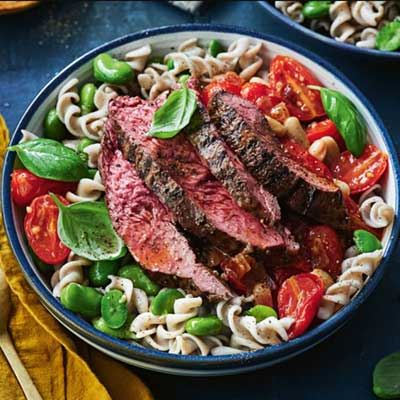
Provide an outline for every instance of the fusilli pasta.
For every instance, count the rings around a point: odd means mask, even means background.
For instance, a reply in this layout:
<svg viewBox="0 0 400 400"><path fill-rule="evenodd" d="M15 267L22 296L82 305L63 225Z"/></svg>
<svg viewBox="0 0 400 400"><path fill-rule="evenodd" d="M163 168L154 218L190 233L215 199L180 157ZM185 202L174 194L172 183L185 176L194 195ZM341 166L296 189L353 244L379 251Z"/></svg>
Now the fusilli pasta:
<svg viewBox="0 0 400 400"><path fill-rule="evenodd" d="M67 191L66 198L70 203L75 203L83 201L96 201L101 197L105 190L105 188L102 183L101 177L99 171L97 171L93 179L87 178L83 178L79 181L76 193L68 192Z"/></svg>

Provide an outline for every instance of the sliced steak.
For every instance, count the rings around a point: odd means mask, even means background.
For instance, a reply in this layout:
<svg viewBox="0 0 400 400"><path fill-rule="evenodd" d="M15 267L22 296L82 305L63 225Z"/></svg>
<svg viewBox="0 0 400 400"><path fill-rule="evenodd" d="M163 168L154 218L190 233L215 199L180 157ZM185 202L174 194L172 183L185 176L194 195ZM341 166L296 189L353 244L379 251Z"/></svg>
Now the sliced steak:
<svg viewBox="0 0 400 400"><path fill-rule="evenodd" d="M349 218L340 189L327 179L321 178L316 175L285 155L279 142L270 129L263 115L256 106L238 96L221 91L215 94L211 101L210 110L211 115L220 135L241 160L247 169L265 189L282 200L285 204L298 213L340 229L347 229L349 225Z"/></svg>
<svg viewBox="0 0 400 400"><path fill-rule="evenodd" d="M221 138L218 134L215 127L211 122L208 112L199 104L200 116L203 122L198 129L187 130L187 136L202 158L206 161L211 172L223 185L238 204L242 208L263 219L264 223L272 226L281 218L280 207L276 198L257 184L256 180L248 173L242 163Z"/></svg>
<svg viewBox="0 0 400 400"><path fill-rule="evenodd" d="M136 172L131 163L124 159L123 155L118 148L116 137L108 120L106 124L106 131L102 141L102 148L99 163L99 168L106 190L106 200L110 216L115 230L121 237L136 260L145 268L151 271L193 280L194 284L203 292L225 299L232 297L231 291L207 268L198 262L186 239L175 227L171 213L145 185Z"/></svg>
<svg viewBox="0 0 400 400"><path fill-rule="evenodd" d="M177 221L186 229L195 235L201 233L201 237L207 237L213 241L215 237L221 242L231 241L253 246L263 250L283 245L283 239L275 230L264 227L256 217L240 208L221 184L210 172L186 137L181 134L172 139L164 140L150 137L146 135L150 127L153 114L159 105L158 101L150 103L139 98L119 97L111 103L109 110L109 117L118 131L120 144L126 158L134 163L140 175L146 183L172 211ZM199 218L188 218L179 208L181 203L197 209L191 213ZM159 189L167 185L167 190Z"/></svg>

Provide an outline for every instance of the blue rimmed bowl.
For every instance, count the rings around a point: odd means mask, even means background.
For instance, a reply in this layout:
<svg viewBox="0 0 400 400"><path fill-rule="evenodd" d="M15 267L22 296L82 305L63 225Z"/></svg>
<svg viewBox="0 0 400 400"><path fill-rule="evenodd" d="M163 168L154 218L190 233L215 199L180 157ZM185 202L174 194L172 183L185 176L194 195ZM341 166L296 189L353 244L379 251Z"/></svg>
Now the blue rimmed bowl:
<svg viewBox="0 0 400 400"><path fill-rule="evenodd" d="M240 373L271 365L292 357L314 346L332 334L350 319L373 291L383 276L396 243L400 225L398 219L386 232L384 239L384 258L380 266L361 292L353 301L328 320L300 337L285 343L254 352L225 356L189 356L171 355L107 336L93 328L90 324L64 308L53 296L47 282L42 278L31 257L24 237L22 212L12 204L10 196L10 175L14 167L16 153L8 152L5 159L2 181L2 201L4 220L8 237L15 254L28 281L46 307L57 320L77 336L106 354L126 363L155 371L182 375L203 376L234 374ZM69 65L47 84L30 105L21 119L11 139L11 144L16 144L21 138L21 129L27 129L40 134L43 119L47 110L55 104L58 91L69 79L76 77L83 82L91 77L91 60L100 52L110 52L117 56L146 43L150 43L155 53L167 52L172 47L189 38L196 37L205 42L215 38L227 44L242 36L248 36L254 40L261 40L265 45L265 55L266 61L279 53L294 57L310 69L324 85L339 90L352 100L365 118L368 128L370 141L389 154L390 166L384 186L385 199L395 208L396 216L399 212L399 191L400 169L394 146L382 122L369 102L353 84L337 70L317 56L299 47L270 36L235 27L213 25L189 24L148 30L125 36L105 44L87 53Z"/></svg>
<svg viewBox="0 0 400 400"><path fill-rule="evenodd" d="M394 51L394 52L375 49L362 48L355 45L338 41L331 37L314 31L306 26L293 20L274 7L273 2L267 1L259 1L258 3L271 15L282 22L286 25L312 38L342 50L350 52L356 55L361 55L371 57L377 57L383 59L388 59L400 61L400 51Z"/></svg>

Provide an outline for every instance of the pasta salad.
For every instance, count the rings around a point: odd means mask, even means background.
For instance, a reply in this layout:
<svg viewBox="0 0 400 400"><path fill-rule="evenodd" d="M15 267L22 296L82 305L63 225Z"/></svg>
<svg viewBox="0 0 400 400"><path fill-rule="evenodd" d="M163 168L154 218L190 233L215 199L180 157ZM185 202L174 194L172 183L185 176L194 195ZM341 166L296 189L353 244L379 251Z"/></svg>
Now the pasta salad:
<svg viewBox="0 0 400 400"><path fill-rule="evenodd" d="M308 1L304 2L294 1L275 1L273 5L285 15L295 21L308 27L312 30L329 36L340 42L349 43L361 48L374 49L386 51L397 51L400 47L400 4L395 1Z"/></svg>
<svg viewBox="0 0 400 400"><path fill-rule="evenodd" d="M103 52L92 61L93 79L85 83L73 78L60 89L56 103L46 114L41 132L22 131L22 140L8 150L15 151L23 166L12 172L11 189L13 203L25 210L24 230L33 259L62 305L85 319L103 333L161 351L177 354L224 355L256 350L296 338L348 304L378 267L384 253L381 238L394 219L394 209L384 200L380 185L388 165L388 156L368 141L366 123L352 102L340 92L323 87L313 73L295 59L281 54L266 62L264 44L242 37L226 48L217 40L202 44L195 38L186 41L166 55L154 54L149 44L132 50L118 58Z"/></svg>

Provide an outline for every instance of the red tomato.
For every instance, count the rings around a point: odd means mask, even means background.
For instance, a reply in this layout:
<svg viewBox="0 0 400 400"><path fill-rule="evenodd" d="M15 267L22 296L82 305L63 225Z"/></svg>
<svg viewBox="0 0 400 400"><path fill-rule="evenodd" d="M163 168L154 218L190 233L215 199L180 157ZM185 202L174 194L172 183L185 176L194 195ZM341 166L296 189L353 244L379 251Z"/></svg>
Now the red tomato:
<svg viewBox="0 0 400 400"><path fill-rule="evenodd" d="M306 130L308 139L310 143L312 143L317 140L323 137L328 136L332 137L336 142L341 150L345 149L344 141L342 137L336 127L333 121L329 119L324 120L319 122L313 122L308 126Z"/></svg>
<svg viewBox="0 0 400 400"><path fill-rule="evenodd" d="M325 115L319 92L315 90L308 88L308 85L322 86L320 82L316 79L308 69L298 62L291 58L286 56L276 56L273 60L270 67L269 80L271 86L274 90L275 95L285 102L291 114L303 121L309 121L321 116Z"/></svg>
<svg viewBox="0 0 400 400"><path fill-rule="evenodd" d="M227 72L226 74L217 76L203 89L201 97L203 103L207 106L214 93L220 90L222 90L238 95L240 95L241 88L243 83L243 80L236 73L232 72Z"/></svg>
<svg viewBox="0 0 400 400"><path fill-rule="evenodd" d="M338 160L331 166L334 177L343 181L349 185L352 194L360 193L368 189L376 183L381 177L387 168L388 162L388 156L372 144L368 144L365 148L363 154L358 158L355 157L348 151L343 152Z"/></svg>
<svg viewBox="0 0 400 400"><path fill-rule="evenodd" d="M313 268L318 268L326 271L335 279L341 272L341 264L343 260L343 248L339 237L335 231L331 227L324 225L318 225L309 229L306 245L308 250L311 263Z"/></svg>
<svg viewBox="0 0 400 400"><path fill-rule="evenodd" d="M11 193L13 201L20 206L26 206L30 204L34 198L50 192L63 195L69 191L75 191L76 187L76 183L58 181L50 180L39 177L36 176L26 169L16 169L11 176Z"/></svg>
<svg viewBox="0 0 400 400"><path fill-rule="evenodd" d="M37 257L44 262L51 265L59 264L65 261L69 255L70 251L59 239L57 231L57 224L59 212L58 208L50 196L46 194L34 199L30 206L27 207L27 211L24 222L25 232L30 246ZM67 200L60 196L57 197L65 204L68 204Z"/></svg>
<svg viewBox="0 0 400 400"><path fill-rule="evenodd" d="M246 294L247 288L243 280L244 276L251 270L254 262L253 258L249 256L241 254L239 254L232 258L228 258L221 262L221 267L227 280L234 288L239 294Z"/></svg>
<svg viewBox="0 0 400 400"><path fill-rule="evenodd" d="M287 317L293 317L295 320L288 332L289 339L295 338L305 332L312 322L318 310L324 291L323 281L318 277L310 273L303 273L288 278L282 285L278 293L278 309L280 318Z"/></svg>
<svg viewBox="0 0 400 400"><path fill-rule="evenodd" d="M293 159L310 171L321 177L332 180L333 176L330 170L324 163L313 156L304 148L299 144L289 139L284 139L282 142L284 146L285 150L289 157Z"/></svg>
<svg viewBox="0 0 400 400"><path fill-rule="evenodd" d="M274 96L272 89L268 86L264 84L256 82L249 82L244 84L241 90L240 95L244 98L255 104L263 113L268 114L270 113L272 107L273 107L280 102L280 99Z"/></svg>
<svg viewBox="0 0 400 400"><path fill-rule="evenodd" d="M273 270L273 274L274 280L278 287L280 288L285 281L292 276L297 275L303 272L302 270L289 266L290 267L286 266L287 267L280 267L276 268Z"/></svg>

